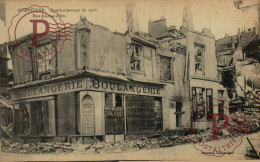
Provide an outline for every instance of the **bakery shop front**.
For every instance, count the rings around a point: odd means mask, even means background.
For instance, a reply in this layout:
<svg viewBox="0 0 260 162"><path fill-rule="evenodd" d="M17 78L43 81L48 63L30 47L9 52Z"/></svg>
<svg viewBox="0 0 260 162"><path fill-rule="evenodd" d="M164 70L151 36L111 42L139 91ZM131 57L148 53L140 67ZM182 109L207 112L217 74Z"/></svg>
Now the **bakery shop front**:
<svg viewBox="0 0 260 162"><path fill-rule="evenodd" d="M42 141L50 140L67 141L72 139L85 141L91 138L98 138L107 141L124 140L126 135L150 133L154 133L163 129L162 101L163 93L163 85L156 83L147 83L135 81L120 80L120 79L115 80L99 77L79 77L75 78L62 80L57 79L51 82L20 87L16 87L11 90L12 98L14 102L15 112L15 129L15 134L26 140L32 139L37 139Z"/></svg>

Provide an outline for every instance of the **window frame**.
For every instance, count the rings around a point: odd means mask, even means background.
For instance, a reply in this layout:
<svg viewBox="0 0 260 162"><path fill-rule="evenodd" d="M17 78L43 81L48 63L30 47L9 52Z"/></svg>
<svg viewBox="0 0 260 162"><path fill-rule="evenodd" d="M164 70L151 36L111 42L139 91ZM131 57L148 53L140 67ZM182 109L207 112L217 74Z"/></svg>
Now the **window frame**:
<svg viewBox="0 0 260 162"><path fill-rule="evenodd" d="M210 113L213 113L213 89L211 88L206 88L206 104L207 108L206 115L206 119L207 121L211 121L212 120L212 116L210 116ZM211 93L209 96L208 91L209 89L211 92ZM211 95L211 98L209 102L207 98L210 97Z"/></svg>
<svg viewBox="0 0 260 162"><path fill-rule="evenodd" d="M132 72L139 73L143 74L144 70L143 61L144 63L143 59L144 53L143 55L144 49L143 45L136 43L131 43L130 48L132 48L133 51L132 52L130 55L129 60L130 71ZM135 53L136 46L140 48L139 53L139 69L141 70L132 69L132 62L131 64L132 53L135 57L136 51Z"/></svg>
<svg viewBox="0 0 260 162"><path fill-rule="evenodd" d="M50 60L46 61L45 61L41 63L38 63L37 70L37 71L40 75L45 74L49 74L52 70L53 72L51 60L52 55L47 55L46 58ZM47 42L46 42L39 47L38 46L38 50L36 46L37 60L40 60L40 58L38 58L38 52L39 48L49 45L51 45L54 43L51 41ZM44 69L40 71L41 68L42 68ZM48 62L48 66L47 64ZM56 54L56 51L55 52Z"/></svg>
<svg viewBox="0 0 260 162"><path fill-rule="evenodd" d="M210 111L208 110L212 110L212 114L213 112L213 90L212 88L196 87L192 87L192 100L193 114L193 121L195 121L196 116L197 118L198 109L197 111L198 105L197 101L196 101L193 101L194 97L196 100L197 96L197 89L201 88L203 90L204 88L204 93L202 94L203 96L203 101L201 102L204 102L203 105L205 109L204 112L205 116L203 118L199 119L197 119L198 122L211 121L212 119L213 118L208 116ZM206 107L210 106L209 100L208 102L207 98L210 96L211 96L211 100L212 106L208 108ZM211 92L211 95L208 94L208 90L212 91ZM195 102L196 102L195 104L197 105L194 105L194 102ZM195 96L194 93L194 89L195 91ZM197 115L194 116L194 114L195 114Z"/></svg>
<svg viewBox="0 0 260 162"><path fill-rule="evenodd" d="M160 54L158 54L159 58L159 68L160 66L159 71L160 69L159 76L160 78L159 78L161 82L172 83L174 83L174 78L173 67L173 63L175 59L174 57L167 56ZM171 79L169 80L165 80L161 78L161 56L162 57L170 58L170 69Z"/></svg>
<svg viewBox="0 0 260 162"><path fill-rule="evenodd" d="M205 76L205 58L206 46L202 44L196 43L194 43L194 47L195 51L194 56L194 71L195 75ZM197 61L196 58L198 52L196 48L197 47L202 48L201 59L200 63L198 63L202 66L199 66L203 69L199 70L199 69L196 70ZM201 71L202 74L198 74L197 70L198 72L198 70Z"/></svg>

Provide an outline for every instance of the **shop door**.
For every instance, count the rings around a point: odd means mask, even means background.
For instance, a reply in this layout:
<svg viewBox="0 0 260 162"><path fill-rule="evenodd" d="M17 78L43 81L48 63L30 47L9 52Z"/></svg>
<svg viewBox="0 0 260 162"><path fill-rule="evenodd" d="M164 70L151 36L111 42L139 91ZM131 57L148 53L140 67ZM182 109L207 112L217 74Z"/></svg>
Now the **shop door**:
<svg viewBox="0 0 260 162"><path fill-rule="evenodd" d="M176 127L181 127L181 115L183 114L182 109L182 102L176 102Z"/></svg>
<svg viewBox="0 0 260 162"><path fill-rule="evenodd" d="M163 126L162 122L163 120L162 115L163 117L162 112L162 105L161 98L156 98L154 102L155 102L155 119L156 127L155 131L159 131L163 130Z"/></svg>
<svg viewBox="0 0 260 162"><path fill-rule="evenodd" d="M121 94L106 93L105 96L105 109L104 107L105 113L105 132L107 135L110 134L124 134L125 130L124 115L124 110L123 97L125 97Z"/></svg>
<svg viewBox="0 0 260 162"><path fill-rule="evenodd" d="M87 95L83 97L82 102L82 135L87 136L94 136L95 134L95 120L94 115L95 117L94 108L94 103L92 97L88 95Z"/></svg>

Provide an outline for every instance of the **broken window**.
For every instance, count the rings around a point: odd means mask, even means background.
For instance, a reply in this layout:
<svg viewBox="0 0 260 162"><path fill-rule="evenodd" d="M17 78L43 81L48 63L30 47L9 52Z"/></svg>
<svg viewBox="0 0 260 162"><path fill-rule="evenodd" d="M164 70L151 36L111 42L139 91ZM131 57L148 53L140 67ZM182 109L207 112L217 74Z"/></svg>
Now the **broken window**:
<svg viewBox="0 0 260 162"><path fill-rule="evenodd" d="M87 43L89 35L89 34L88 30L84 29L81 29L79 32L80 42L80 52L83 56L83 60L84 66L86 66L87 60L87 46L88 48Z"/></svg>
<svg viewBox="0 0 260 162"><path fill-rule="evenodd" d="M230 88L234 88L235 86L234 74L234 70L228 70L226 71L222 71L222 85L225 87Z"/></svg>
<svg viewBox="0 0 260 162"><path fill-rule="evenodd" d="M120 94L116 94L116 100L115 98L116 103L116 107L122 107L123 106L122 103L122 95Z"/></svg>
<svg viewBox="0 0 260 162"><path fill-rule="evenodd" d="M52 44L50 43L48 43L36 48L37 60L38 58L37 62L39 63L38 66L38 71L39 73L43 73L50 72L51 70L51 60L55 54L55 52Z"/></svg>
<svg viewBox="0 0 260 162"><path fill-rule="evenodd" d="M213 114L213 92L212 91L214 90L210 89L207 89L206 91L207 105L207 120L211 120L212 118L213 117L209 114Z"/></svg>
<svg viewBox="0 0 260 162"><path fill-rule="evenodd" d="M220 114L224 114L224 99L223 101L224 97L224 90L219 90L218 93L218 100L219 98L218 103L218 113ZM218 120L224 120L224 116L220 116L219 115Z"/></svg>
<svg viewBox="0 0 260 162"><path fill-rule="evenodd" d="M204 88L196 88L196 98L195 96L196 102L197 116L197 120L201 120L205 119L206 116L205 111L205 107L204 100L205 102L204 98L205 90Z"/></svg>
<svg viewBox="0 0 260 162"><path fill-rule="evenodd" d="M124 115L123 98L123 94L105 93L105 130L106 134L123 134L125 131Z"/></svg>
<svg viewBox="0 0 260 162"><path fill-rule="evenodd" d="M162 119L163 121L162 114L162 107L161 98L157 98L149 96L125 95L126 107L126 113L127 117L126 124L126 133L128 134L141 133L145 133L157 131L161 131L162 129Z"/></svg>
<svg viewBox="0 0 260 162"><path fill-rule="evenodd" d="M172 75L171 67L173 66L171 64L172 60L171 62L172 58L171 57L161 56L160 57L160 80L167 81L173 80Z"/></svg>
<svg viewBox="0 0 260 162"><path fill-rule="evenodd" d="M208 89L202 88L193 87L192 90L192 97L193 113L193 120L196 121L201 121L210 120L213 118L209 115L212 113L213 113L213 106L212 108L213 102L213 91L212 89Z"/></svg>
<svg viewBox="0 0 260 162"><path fill-rule="evenodd" d="M21 126L21 135L28 135L30 132L30 128L29 119L30 115L29 117L29 111L27 106L25 105L27 104L22 103L20 104L19 105L20 112L21 122L20 120L21 124L20 122Z"/></svg>
<svg viewBox="0 0 260 162"><path fill-rule="evenodd" d="M206 46L202 45L195 44L194 49L195 47L195 74L201 75L205 75L205 70L204 59L205 47Z"/></svg>
<svg viewBox="0 0 260 162"><path fill-rule="evenodd" d="M132 47L132 49L130 57L130 64L131 70L137 71L141 71L141 53L142 49L141 46L137 45L132 45L131 49Z"/></svg>
<svg viewBox="0 0 260 162"><path fill-rule="evenodd" d="M112 93L105 93L105 106L113 106L112 95Z"/></svg>

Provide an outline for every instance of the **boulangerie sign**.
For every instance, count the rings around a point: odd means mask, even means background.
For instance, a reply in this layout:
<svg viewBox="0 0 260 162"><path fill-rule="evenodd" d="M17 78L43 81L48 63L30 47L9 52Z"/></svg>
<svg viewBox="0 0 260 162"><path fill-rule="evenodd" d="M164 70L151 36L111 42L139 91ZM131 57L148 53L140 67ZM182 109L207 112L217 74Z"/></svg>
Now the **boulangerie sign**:
<svg viewBox="0 0 260 162"><path fill-rule="evenodd" d="M121 93L131 94L140 95L162 96L162 94L161 87L148 85L144 84L137 83L131 82L126 82L110 80L94 78L89 78L87 81L87 89L90 90L104 91L108 92Z"/></svg>
<svg viewBox="0 0 260 162"><path fill-rule="evenodd" d="M43 85L39 85L23 88L15 90L12 90L12 94L13 100L27 99L30 98L45 96L71 92L76 91L85 90L86 88L86 79L71 79L73 80L60 81L56 83L51 83Z"/></svg>

